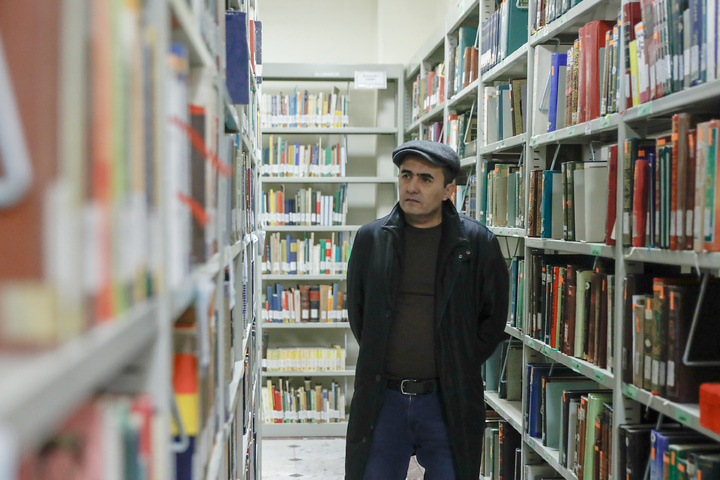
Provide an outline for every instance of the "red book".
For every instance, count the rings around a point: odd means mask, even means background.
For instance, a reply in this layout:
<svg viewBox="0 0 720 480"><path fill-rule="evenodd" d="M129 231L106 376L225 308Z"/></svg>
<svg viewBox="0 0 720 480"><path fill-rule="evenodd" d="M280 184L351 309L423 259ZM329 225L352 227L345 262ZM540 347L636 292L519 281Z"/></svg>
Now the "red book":
<svg viewBox="0 0 720 480"><path fill-rule="evenodd" d="M690 186L688 178L688 132L693 122L692 116L687 113L674 114L672 120L673 162L673 175L677 174L677 190L673 189L671 200L676 203L672 212L675 217L675 229L676 237L675 249L683 249L686 243L685 232L686 221L685 216L687 209L688 188ZM693 177L692 192L694 197L694 179ZM677 162L677 172L675 172L675 165ZM672 247L672 236L671 238L671 249Z"/></svg>
<svg viewBox="0 0 720 480"><path fill-rule="evenodd" d="M635 163L633 199L633 208L632 212L633 226L632 246L637 247L645 247L646 243L646 232L648 207L649 167L648 160L638 159Z"/></svg>
<svg viewBox="0 0 720 480"><path fill-rule="evenodd" d="M586 95L584 94L586 87L586 81L585 56L586 58L584 33L587 26L584 26L579 29L578 35L579 47L578 57L575 59L578 63L578 101L577 124L587 121L586 110Z"/></svg>
<svg viewBox="0 0 720 480"><path fill-rule="evenodd" d="M685 211L685 249L690 250L694 249L694 214L695 192L696 162L696 138L697 130L693 128L688 131L687 139L688 143L687 172Z"/></svg>
<svg viewBox="0 0 720 480"><path fill-rule="evenodd" d="M670 201L670 250L678 250L678 239L679 233L677 228L679 221L677 214L679 205L679 188L682 183L684 192L684 183L679 182L679 144L678 139L679 117L676 113L672 118L672 125L671 146L672 150L671 169L671 182Z"/></svg>
<svg viewBox="0 0 720 480"><path fill-rule="evenodd" d="M283 411L282 406L282 401L281 392L275 389L274 385L273 387L274 409L276 411L282 412ZM283 420L281 418L277 418L273 421L276 423L283 423Z"/></svg>
<svg viewBox="0 0 720 480"><path fill-rule="evenodd" d="M582 28L583 36L583 40L581 44L581 49L583 50L581 67L584 68L584 87L580 86L580 94L585 96L585 107L584 109L585 121L591 120L600 116L600 94L599 51L605 44L605 38L606 32L613 29L613 22L596 20L588 23ZM582 80L583 75L579 76Z"/></svg>
<svg viewBox="0 0 720 480"><path fill-rule="evenodd" d="M616 215L617 179L618 145L611 145L609 151L609 177L608 185L609 189L607 209L605 244L609 245L615 245L615 240L612 236L615 229Z"/></svg>

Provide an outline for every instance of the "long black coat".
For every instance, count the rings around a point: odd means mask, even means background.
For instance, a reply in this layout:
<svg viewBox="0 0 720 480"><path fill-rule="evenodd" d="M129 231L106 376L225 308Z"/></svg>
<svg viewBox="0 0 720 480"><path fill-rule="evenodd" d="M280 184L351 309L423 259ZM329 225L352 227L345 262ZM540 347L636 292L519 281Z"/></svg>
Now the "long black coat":
<svg viewBox="0 0 720 480"><path fill-rule="evenodd" d="M508 272L497 238L482 224L456 212L454 205L449 200L443 203L442 234L436 268L435 341L435 356L441 390L440 397L448 428L457 480L478 480L485 420L481 366L494 351L502 336L508 309ZM346 480L362 480L374 429L383 401L386 384L384 373L387 346L400 275L404 218L402 211L397 204L390 215L363 226L356 235L348 270L348 305L350 325L360 347L347 437Z"/></svg>

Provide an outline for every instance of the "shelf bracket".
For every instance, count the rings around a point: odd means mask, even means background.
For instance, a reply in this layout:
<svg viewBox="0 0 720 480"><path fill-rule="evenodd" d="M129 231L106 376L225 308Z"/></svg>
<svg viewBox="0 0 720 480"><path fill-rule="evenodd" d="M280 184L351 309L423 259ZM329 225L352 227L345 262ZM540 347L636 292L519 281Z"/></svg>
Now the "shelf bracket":
<svg viewBox="0 0 720 480"><path fill-rule="evenodd" d="M0 36L0 104L5 107L0 109L0 163L5 174L0 179L0 207L8 208L18 203L29 191L32 181L32 171L29 153L23 132L21 119L14 95L8 65L5 57L1 34Z"/></svg>
<svg viewBox="0 0 720 480"><path fill-rule="evenodd" d="M189 438L179 411L179 407L174 393L171 397L171 414L178 428L179 436L179 441L173 441L170 446L172 452L177 453L185 452L188 448L190 443Z"/></svg>
<svg viewBox="0 0 720 480"><path fill-rule="evenodd" d="M703 273L699 294L693 315L693 319L688 338L685 348L683 358L683 364L690 366L720 366L720 360L690 360L690 354L696 329L698 324L703 301L705 296L709 279L709 273Z"/></svg>

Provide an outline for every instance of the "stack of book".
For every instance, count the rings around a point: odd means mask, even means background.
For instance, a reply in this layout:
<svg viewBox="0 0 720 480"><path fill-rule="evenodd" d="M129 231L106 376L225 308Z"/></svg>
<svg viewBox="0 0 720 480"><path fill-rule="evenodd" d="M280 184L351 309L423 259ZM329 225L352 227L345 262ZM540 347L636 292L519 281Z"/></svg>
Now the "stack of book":
<svg viewBox="0 0 720 480"><path fill-rule="evenodd" d="M473 115L471 116L469 111L462 114L452 113L448 115L449 132L448 133L447 144L456 151L461 159L475 154L467 151L473 148L472 147L477 138L477 116ZM467 147L470 143L470 148Z"/></svg>
<svg viewBox="0 0 720 480"><path fill-rule="evenodd" d="M444 124L443 122L436 122L429 125L422 127L423 140L427 140L435 142L443 142L445 137Z"/></svg>
<svg viewBox="0 0 720 480"><path fill-rule="evenodd" d="M477 28L471 27L459 27L457 35L457 43L453 53L453 61L449 62L453 69L453 81L452 90L453 94L457 94L478 78L478 73Z"/></svg>
<svg viewBox="0 0 720 480"><path fill-rule="evenodd" d="M268 145L262 149L262 158L261 175L273 177L344 177L347 160L347 151L345 146L338 143L323 147L320 139L316 145L304 145L299 142L291 143L281 137L270 135Z"/></svg>
<svg viewBox="0 0 720 480"><path fill-rule="evenodd" d="M416 120L421 117L424 113L428 112L445 101L445 78L444 63L440 62L432 69L427 74L423 79L419 73L413 82L412 93L412 121Z"/></svg>
<svg viewBox="0 0 720 480"><path fill-rule="evenodd" d="M527 79L514 79L505 84L485 87L483 99L484 103L484 122L485 144L487 145L525 133L525 117L527 93Z"/></svg>
<svg viewBox="0 0 720 480"><path fill-rule="evenodd" d="M262 388L261 396L262 402L262 423L330 423L346 421L345 402L345 395L338 383L332 381L328 389L317 383L313 388L310 379L305 379L300 386L291 385L291 379L279 379L276 386L268 378L266 386Z"/></svg>
<svg viewBox="0 0 720 480"><path fill-rule="evenodd" d="M486 180L480 193L480 221L489 226L522 228L524 224L524 214L523 195L524 189L523 168L515 165L487 162L483 162L481 166L481 175L485 176Z"/></svg>
<svg viewBox="0 0 720 480"><path fill-rule="evenodd" d="M683 357L690 335L690 329L697 304L700 287L695 277L679 277L632 274L625 278L624 315L627 320L624 324L622 355L622 371L623 381L673 401L682 403L698 401L700 383L720 381L720 373L717 368L689 366L683 362ZM710 282L698 315L699 320L693 338L689 360L717 360L716 348L720 338L712 320L720 307L720 286L715 282Z"/></svg>
<svg viewBox="0 0 720 480"><path fill-rule="evenodd" d="M267 348L266 356L263 360L263 364L264 370L269 372L280 371L344 371L346 368L346 351L341 347L336 345L329 348L317 347L293 348Z"/></svg>
<svg viewBox="0 0 720 480"><path fill-rule="evenodd" d="M348 322L348 313L344 305L346 294L339 290L338 282L331 285L300 285L286 289L279 284L266 286L266 294L262 301L264 308L262 314L262 320L267 323L335 322Z"/></svg>
<svg viewBox="0 0 720 480"><path fill-rule="evenodd" d="M625 228L622 241L625 246L667 248L673 250L720 251L720 223L717 218L718 212L717 164L718 152L716 147L720 120L702 122L689 114L681 113L672 116L672 134L649 140L631 139L624 143L623 208L622 217Z"/></svg>
<svg viewBox="0 0 720 480"><path fill-rule="evenodd" d="M340 232L334 232L327 238L315 240L315 232L310 232L309 239L306 233L302 239L292 239L288 233L283 239L279 233L272 233L267 239L263 256L261 269L262 273L273 274L307 274L311 275L326 274L341 274L346 273L352 245L352 241L348 233Z"/></svg>
<svg viewBox="0 0 720 480"><path fill-rule="evenodd" d="M531 0L535 7L536 16L533 20L532 33L536 33L556 19L564 14L573 7L580 3L583 0Z"/></svg>
<svg viewBox="0 0 720 480"><path fill-rule="evenodd" d="M608 173L608 162L600 161L589 162L569 161L561 164L561 170L532 170L530 177L530 211L528 236L545 238L560 239L569 241L602 242L606 241L606 221L609 206L608 195L609 180L615 183Z"/></svg>
<svg viewBox="0 0 720 480"><path fill-rule="evenodd" d="M300 91L296 86L294 94L285 95L281 93L277 95L263 94L261 106L261 119L262 127L307 127L311 128L324 127L345 127L349 125L348 109L349 99L347 95L341 95L338 88L334 87L330 93L321 92L312 94L308 90Z"/></svg>
<svg viewBox="0 0 720 480"><path fill-rule="evenodd" d="M456 204L459 212L463 213L471 218L475 218L477 210L477 175L474 174L469 176L466 185L457 185Z"/></svg>
<svg viewBox="0 0 720 480"><path fill-rule="evenodd" d="M615 276L611 273L613 269L610 264L598 263L593 269L590 258L580 256L546 255L542 253L533 253L530 258L529 307L527 331L530 337L541 340L550 346L569 356L579 358L611 371L613 367L613 346L615 315L614 305L618 300L615 291Z"/></svg>
<svg viewBox="0 0 720 480"><path fill-rule="evenodd" d="M488 410L481 464L481 474L484 478L492 480L519 480L521 476L518 470L522 464L520 453L521 453L522 439L521 434L514 429L511 424L504 420L495 412Z"/></svg>
<svg viewBox="0 0 720 480"><path fill-rule="evenodd" d="M480 72L484 73L509 56L527 42L528 8L527 0L523 1L511 0L503 0L499 8L482 23L480 39Z"/></svg>
<svg viewBox="0 0 720 480"><path fill-rule="evenodd" d="M299 189L293 198L287 198L284 190L276 191L272 189L262 194L262 212L259 219L267 225L320 225L324 226L345 225L347 214L347 184L340 184L333 195L324 195L321 191L311 188Z"/></svg>
<svg viewBox="0 0 720 480"><path fill-rule="evenodd" d="M720 445L694 431L673 423L664 424L657 428L655 423L622 424L618 431L619 440L622 444L619 469L627 480L641 480L645 477L648 466L650 480L692 478L716 478L720 470Z"/></svg>

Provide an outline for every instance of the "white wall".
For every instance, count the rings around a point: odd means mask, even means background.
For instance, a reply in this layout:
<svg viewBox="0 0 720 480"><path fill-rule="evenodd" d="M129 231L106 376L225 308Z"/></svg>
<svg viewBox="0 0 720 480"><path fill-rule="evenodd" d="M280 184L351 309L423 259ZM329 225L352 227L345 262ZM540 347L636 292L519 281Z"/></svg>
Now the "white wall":
<svg viewBox="0 0 720 480"><path fill-rule="evenodd" d="M413 58L423 44L444 25L447 12L457 4L457 0L262 0L259 13L263 23L263 63L396 63L405 64Z"/></svg>

